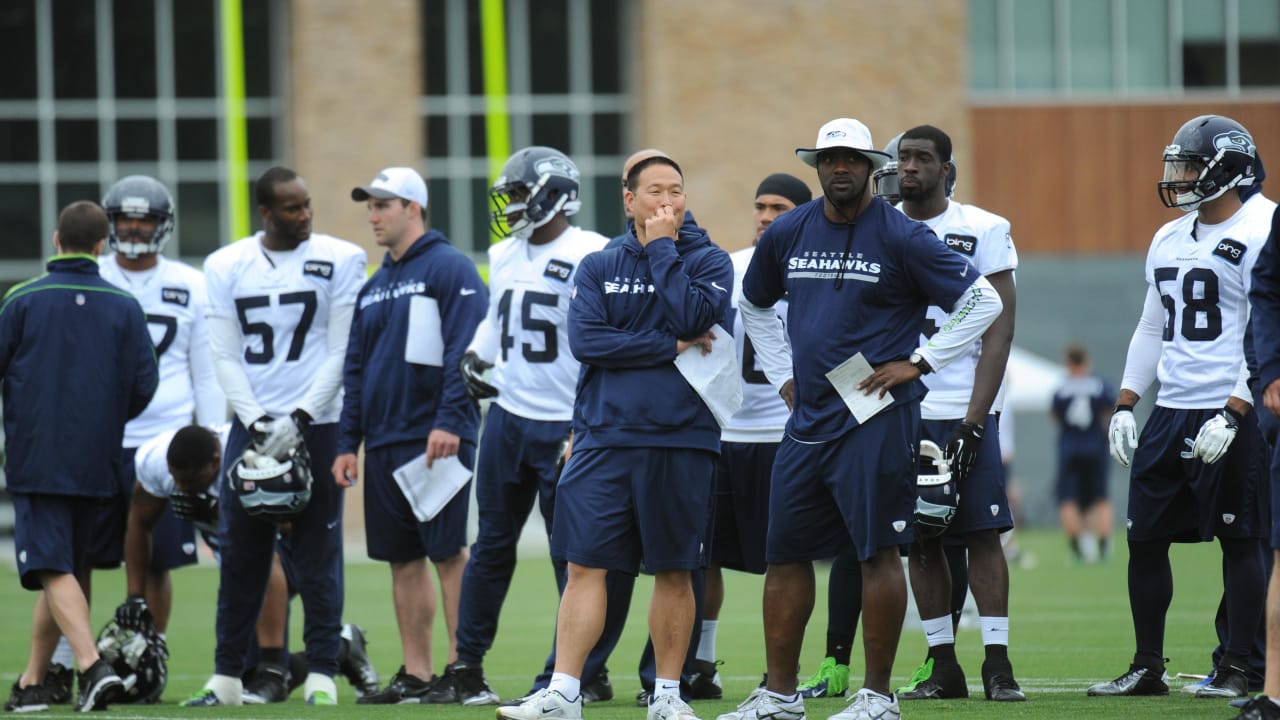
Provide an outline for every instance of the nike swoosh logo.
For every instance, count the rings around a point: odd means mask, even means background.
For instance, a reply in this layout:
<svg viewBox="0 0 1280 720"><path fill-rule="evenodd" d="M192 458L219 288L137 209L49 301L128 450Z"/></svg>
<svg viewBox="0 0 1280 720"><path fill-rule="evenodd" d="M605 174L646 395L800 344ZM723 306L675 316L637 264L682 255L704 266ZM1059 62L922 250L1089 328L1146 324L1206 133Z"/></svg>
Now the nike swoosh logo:
<svg viewBox="0 0 1280 720"><path fill-rule="evenodd" d="M723 287L722 287L717 283L713 281L711 284L712 287L722 292L727 292L727 290Z"/></svg>
<svg viewBox="0 0 1280 720"><path fill-rule="evenodd" d="M928 636L932 636L937 634L941 632L943 630L941 629L936 629L938 630L930 631L926 631L926 635Z"/></svg>
<svg viewBox="0 0 1280 720"><path fill-rule="evenodd" d="M478 290L465 288L460 290L460 296L469 296L475 294Z"/></svg>
<svg viewBox="0 0 1280 720"><path fill-rule="evenodd" d="M339 522L339 521L336 520L326 524L326 529L327 529L331 530L336 528Z"/></svg>

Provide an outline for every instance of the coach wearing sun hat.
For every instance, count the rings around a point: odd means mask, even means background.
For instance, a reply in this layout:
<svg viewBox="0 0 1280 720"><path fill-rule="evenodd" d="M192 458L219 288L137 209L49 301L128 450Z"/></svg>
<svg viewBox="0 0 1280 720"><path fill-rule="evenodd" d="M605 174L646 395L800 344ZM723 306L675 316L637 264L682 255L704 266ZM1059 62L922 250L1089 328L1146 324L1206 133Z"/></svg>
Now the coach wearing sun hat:
<svg viewBox="0 0 1280 720"><path fill-rule="evenodd" d="M470 492L469 481L431 520L420 519L417 493L404 491L393 476L395 469L412 461L436 468L456 456L464 468L472 469L479 418L478 409L466 391L459 370L459 361L487 310L488 293L473 263L437 230L425 230L426 184L413 168L389 167L378 173L370 183L352 189L352 200L365 203L376 242L388 250L383 263L359 292L344 367L344 398L339 430L338 455L332 467L334 481L345 488L355 484L358 468L356 452L362 441L365 447L365 525L368 556L390 564L395 612L401 636L403 667L384 690L363 696L358 702L368 704L416 703L429 689L434 672L430 649L435 595L426 561L430 557L440 579L446 617L456 618L462 573L467 561L466 530Z"/></svg>
<svg viewBox="0 0 1280 720"><path fill-rule="evenodd" d="M897 717L901 713L889 684L903 620L907 592L898 548L913 541L922 375L955 359L975 342L1003 308L995 291L963 257L951 251L923 224L911 220L868 191L871 172L889 160L860 121L840 117L821 126L813 146L796 149L797 157L816 169L824 197L781 215L764 232L744 277L739 311L769 382L779 388L788 370L794 374L794 408L776 455L771 482L771 501L765 556L764 626L768 667L767 686L720 720L804 717L804 704L796 689L800 642L814 603L813 559L830 557L851 544L861 563L864 582L863 637L865 656L864 684L840 717ZM916 346L929 305L951 309L957 321L935 334L925 347ZM786 336L772 307L785 296L789 304Z"/></svg>

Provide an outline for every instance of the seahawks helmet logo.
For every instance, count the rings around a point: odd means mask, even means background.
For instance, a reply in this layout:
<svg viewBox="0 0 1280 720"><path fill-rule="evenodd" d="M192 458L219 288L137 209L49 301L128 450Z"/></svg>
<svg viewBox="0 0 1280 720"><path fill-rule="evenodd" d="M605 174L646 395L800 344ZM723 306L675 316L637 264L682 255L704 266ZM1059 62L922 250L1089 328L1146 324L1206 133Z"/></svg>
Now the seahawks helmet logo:
<svg viewBox="0 0 1280 720"><path fill-rule="evenodd" d="M549 174L570 178L576 181L579 179L579 171L572 163L561 157L555 157L553 156L540 159L535 163L534 169L537 176L542 177Z"/></svg>
<svg viewBox="0 0 1280 720"><path fill-rule="evenodd" d="M1215 136L1212 141L1214 149L1218 151L1226 150L1230 150L1246 154L1252 157L1256 156L1256 151L1252 139L1246 134L1237 130L1233 130Z"/></svg>
<svg viewBox="0 0 1280 720"><path fill-rule="evenodd" d="M836 129L828 132L825 136L826 139L833 139L846 137L846 132L842 130Z"/></svg>

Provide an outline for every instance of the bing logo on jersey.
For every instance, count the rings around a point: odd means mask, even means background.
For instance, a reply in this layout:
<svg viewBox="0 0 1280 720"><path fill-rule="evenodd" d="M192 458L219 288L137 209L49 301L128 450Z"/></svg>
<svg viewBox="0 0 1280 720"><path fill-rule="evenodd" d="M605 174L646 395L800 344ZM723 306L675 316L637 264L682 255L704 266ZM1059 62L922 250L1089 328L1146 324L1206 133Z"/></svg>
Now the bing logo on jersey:
<svg viewBox="0 0 1280 720"><path fill-rule="evenodd" d="M976 251L977 238L973 236L954 234L945 234L944 242L948 248L961 254L972 257Z"/></svg>
<svg viewBox="0 0 1280 720"><path fill-rule="evenodd" d="M303 274L319 277L326 280L331 279L333 274L333 262L314 260L310 260L305 262L303 269Z"/></svg>
<svg viewBox="0 0 1280 720"><path fill-rule="evenodd" d="M564 261L552 259L548 263L544 271L544 276L550 277L567 283L573 269L573 264Z"/></svg>
<svg viewBox="0 0 1280 720"><path fill-rule="evenodd" d="M1247 249L1245 245L1238 241L1229 238L1220 240L1212 254L1223 258L1234 265L1239 265Z"/></svg>
<svg viewBox="0 0 1280 720"><path fill-rule="evenodd" d="M174 304L186 307L189 303L189 290L178 288L162 288L161 296L162 302Z"/></svg>

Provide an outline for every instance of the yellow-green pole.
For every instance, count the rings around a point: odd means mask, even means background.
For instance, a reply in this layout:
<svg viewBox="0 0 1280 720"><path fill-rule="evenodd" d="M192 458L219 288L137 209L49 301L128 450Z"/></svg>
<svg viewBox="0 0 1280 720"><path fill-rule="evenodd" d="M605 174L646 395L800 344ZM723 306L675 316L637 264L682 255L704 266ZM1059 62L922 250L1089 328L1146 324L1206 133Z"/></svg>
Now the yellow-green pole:
<svg viewBox="0 0 1280 720"><path fill-rule="evenodd" d="M232 240L246 237L250 231L250 213L248 205L247 150L247 134L245 116L245 94L242 7L241 0L220 0L221 73L223 105L223 129L225 145L225 177L228 196L226 226Z"/></svg>
<svg viewBox="0 0 1280 720"><path fill-rule="evenodd" d="M485 98L485 118L488 177L491 182L497 178L506 159L511 153L510 126L507 102L507 67L504 4L504 0L481 0L480 12L483 78ZM496 236L491 237L491 243L502 239Z"/></svg>

